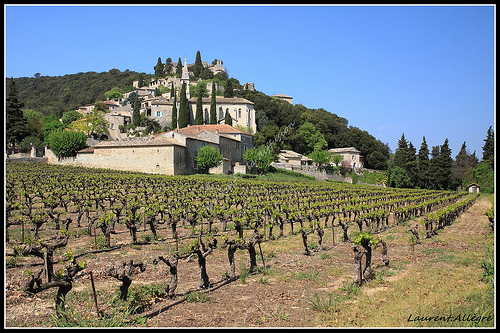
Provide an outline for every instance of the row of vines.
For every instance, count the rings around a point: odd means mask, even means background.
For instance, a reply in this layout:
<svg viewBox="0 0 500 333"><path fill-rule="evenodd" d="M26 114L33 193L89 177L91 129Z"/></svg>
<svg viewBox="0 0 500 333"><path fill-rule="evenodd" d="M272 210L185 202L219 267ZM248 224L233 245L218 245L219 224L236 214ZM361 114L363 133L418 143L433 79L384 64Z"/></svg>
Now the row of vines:
<svg viewBox="0 0 500 333"><path fill-rule="evenodd" d="M71 290L74 277L86 268L84 257L92 251L77 253L69 251L55 258L54 254L57 249L64 249L71 240L83 235L89 237L104 237L103 251L112 251L119 247L114 245L113 238L117 226L127 227L131 245L158 241L158 228L167 228L169 233L168 241L175 245L175 252L156 257L152 264L165 263L169 268L170 280L164 294L172 298L176 296L178 260L196 256L200 271L199 289L209 288L210 282L206 267L209 254L216 250L227 251L228 265L227 279L232 282L236 277L234 254L236 250L243 249L248 252L250 272L256 269L260 243L287 236L285 232L302 237L303 254L309 256L308 237L316 237L319 247L323 247L325 230L330 229L333 235L331 242L335 245L335 231L341 232L343 242L352 242L355 266L354 283L359 284L371 277L371 254L380 243L385 264L389 265L386 242L377 235L411 217L423 217L427 237L432 237L438 229L443 228L474 203L477 197L455 192L387 188L355 185L344 183L258 181L238 178L224 179L154 175L33 163L19 163L7 162L6 167L5 192L5 228L7 256L11 258L31 256L40 258L43 268L31 274L25 285L25 291L34 294L50 288L58 288L56 300L56 313L65 307L65 295ZM146 270L146 263L129 260L117 265L111 263L106 274L121 281L121 299L126 300L133 273ZM151 233L151 239L138 239L138 231L148 229ZM7 269L17 266L15 260L7 260ZM358 233L350 240L348 231L354 229ZM364 270L361 264L363 256L366 260ZM39 237L43 231L51 237ZM55 270L54 264L64 268Z"/></svg>

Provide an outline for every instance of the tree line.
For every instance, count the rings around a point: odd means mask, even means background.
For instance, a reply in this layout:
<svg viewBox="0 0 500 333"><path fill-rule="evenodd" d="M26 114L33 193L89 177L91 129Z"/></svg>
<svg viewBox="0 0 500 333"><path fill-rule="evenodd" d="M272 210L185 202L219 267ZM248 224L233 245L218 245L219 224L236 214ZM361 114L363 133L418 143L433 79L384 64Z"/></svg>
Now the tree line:
<svg viewBox="0 0 500 333"><path fill-rule="evenodd" d="M430 151L424 136L418 152L412 142L407 141L403 133L398 142L398 146L390 162L389 177L389 186L399 188L417 188L439 190L454 190L467 187L471 183L481 184L481 192L494 193L494 131L490 125L487 133L483 150L481 161L475 156L476 152L469 153L464 141L459 152L453 160L447 137L442 145L433 146Z"/></svg>

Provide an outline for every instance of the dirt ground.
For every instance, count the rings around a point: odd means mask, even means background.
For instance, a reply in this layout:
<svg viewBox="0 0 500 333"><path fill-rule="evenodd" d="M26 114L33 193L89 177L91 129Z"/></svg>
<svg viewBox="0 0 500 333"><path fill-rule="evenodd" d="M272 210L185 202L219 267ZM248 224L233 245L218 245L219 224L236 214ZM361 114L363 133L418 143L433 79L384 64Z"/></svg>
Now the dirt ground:
<svg viewBox="0 0 500 333"><path fill-rule="evenodd" d="M259 271L246 277L241 269L248 266L248 256L246 251L238 250L235 255L237 280L230 282L224 277L229 267L226 249L218 248L206 258L211 285L204 301L190 301L189 296L197 292L200 276L196 258L179 261L178 270L179 282L175 299L160 295L151 299L149 308L137 316L148 318L127 325L141 327L309 327L336 326L336 324L323 320L322 311L314 308L317 296L332 294L344 296L343 307L356 307L356 295L348 288L354 277L352 243L342 243L340 229L336 228L335 241L333 245L331 228L325 231L323 249L316 248L317 236L311 233L308 240L313 249L310 256L303 255L301 235L290 235L289 230L285 229L285 237L262 243L262 251L265 263L265 270L258 248L257 252ZM387 267L383 266L379 248L374 253L373 266L379 275L379 283L363 285L358 293L383 293L393 281L406 277L413 265L435 259L442 250L450 249L463 252L472 251L471 246L466 240L472 237L486 237L488 223L484 211L492 205L489 199L480 197L476 203L459 218L460 222L447 227L436 237L426 240L423 228L419 229L422 244L413 246L409 242L409 228L417 222L412 220L403 225L393 226L378 236L386 240L391 264ZM153 265L151 260L159 255L167 256L172 251L174 244L170 236L170 230L162 225L159 230L159 242L145 245L128 245L131 241L128 230L120 226L112 237L112 245L122 246L116 250L83 255L88 267L76 277L72 290L68 295L67 307L76 313L85 313L97 320L97 315L91 292L90 269L93 274L100 310L109 313L114 305L106 299L117 293L120 281L105 275L105 271L112 260L115 264L123 260L146 261L148 266L144 272L134 275L132 285L166 284L169 280L168 267L164 264ZM54 288L35 295L26 295L21 289L29 271L35 272L41 269L41 258L16 258L15 267L5 269L5 327L27 326L32 327L54 326ZM94 250L94 238L86 235L70 240L65 250L72 249L75 254ZM139 239L151 232L140 230ZM55 260L62 258L62 252L56 252ZM340 322L337 326L350 326L348 322ZM352 234L358 230L354 226L349 229ZM45 237L51 232L45 227ZM12 253L12 249L7 245L7 253ZM56 264L55 271L61 267Z"/></svg>

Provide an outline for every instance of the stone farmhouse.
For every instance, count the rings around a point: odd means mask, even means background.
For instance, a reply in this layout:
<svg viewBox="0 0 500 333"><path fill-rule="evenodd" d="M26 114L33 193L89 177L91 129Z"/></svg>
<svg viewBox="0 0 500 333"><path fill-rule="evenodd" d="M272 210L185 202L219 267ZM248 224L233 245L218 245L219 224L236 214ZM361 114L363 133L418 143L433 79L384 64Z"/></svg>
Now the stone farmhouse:
<svg viewBox="0 0 500 333"><path fill-rule="evenodd" d="M47 148L45 154L48 159L48 163L73 165L98 168L105 168L156 174L175 175L184 175L198 173L195 158L200 148L209 145L219 149L223 157L223 163L218 167L211 169L209 173L247 173L243 153L246 149L253 148L253 136L226 124L218 125L197 125L158 134L154 136L133 138L117 141L103 141L91 147L78 151L76 157L59 159Z"/></svg>
<svg viewBox="0 0 500 333"><path fill-rule="evenodd" d="M333 154L338 154L342 156L343 157L343 161L349 163L350 166L354 169L362 169L363 167L363 158L360 154L360 151L353 147L349 147L345 148L334 148L327 150Z"/></svg>

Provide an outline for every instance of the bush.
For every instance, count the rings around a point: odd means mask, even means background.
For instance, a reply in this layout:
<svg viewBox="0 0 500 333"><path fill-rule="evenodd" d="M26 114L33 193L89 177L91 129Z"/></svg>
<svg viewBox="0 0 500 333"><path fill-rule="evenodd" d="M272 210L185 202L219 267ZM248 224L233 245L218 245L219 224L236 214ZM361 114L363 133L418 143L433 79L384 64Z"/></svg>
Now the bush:
<svg viewBox="0 0 500 333"><path fill-rule="evenodd" d="M197 157L196 155L195 160L201 172L208 173L209 169L220 165L223 159L223 158L218 149L212 146L204 146L198 150Z"/></svg>
<svg viewBox="0 0 500 333"><path fill-rule="evenodd" d="M72 131L68 131L64 130L62 131L54 131L50 133L46 140L47 143L56 156L61 157L69 157L76 156L76 152L86 147L86 135L82 132Z"/></svg>
<svg viewBox="0 0 500 333"><path fill-rule="evenodd" d="M37 150L43 151L44 147L44 142L37 137L35 136L29 136L25 138L20 142L19 147L20 152L25 153L27 153L31 151L32 144L35 148L36 146Z"/></svg>

